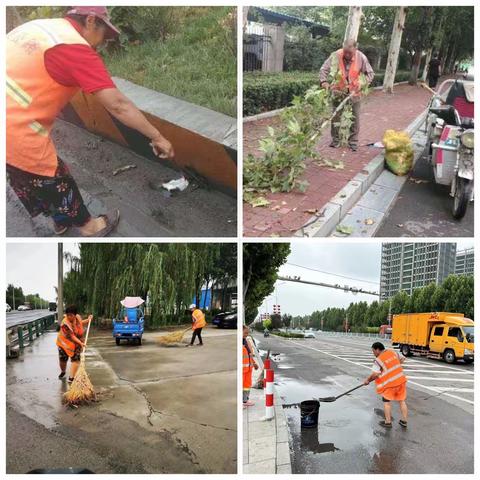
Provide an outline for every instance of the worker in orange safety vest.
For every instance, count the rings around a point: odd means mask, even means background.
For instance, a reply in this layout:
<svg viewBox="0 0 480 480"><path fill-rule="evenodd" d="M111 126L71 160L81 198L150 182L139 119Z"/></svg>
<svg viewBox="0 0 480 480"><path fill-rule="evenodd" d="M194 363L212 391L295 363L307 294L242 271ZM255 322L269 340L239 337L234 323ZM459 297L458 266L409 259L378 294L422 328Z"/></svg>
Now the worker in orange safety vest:
<svg viewBox="0 0 480 480"><path fill-rule="evenodd" d="M42 213L51 218L55 234L60 235L71 229L72 234L79 237L106 236L118 225L120 213L118 209L96 217L92 216L86 207L79 189L66 164L58 156L51 135L54 122L59 114L78 91L89 93L117 120L144 135L156 153L166 158L173 158L174 154L172 146L129 99L117 88L109 75L103 62L96 50L108 40L118 37L120 31L112 25L106 7L94 6L80 6L69 9L64 18L38 19L21 24L6 35L6 157L8 182L32 218ZM99 81L93 87L90 79L100 77Z"/></svg>
<svg viewBox="0 0 480 480"><path fill-rule="evenodd" d="M407 391L406 386L407 380L402 367L406 357L391 349L385 349L385 346L380 342L375 342L372 346L372 351L375 357L373 371L363 383L367 385L374 380L376 385L376 392L382 397L384 408L385 419L378 423L385 428L392 428L391 401L398 401L402 417L398 423L405 429L407 426L407 421L408 411L406 403Z"/></svg>
<svg viewBox="0 0 480 480"><path fill-rule="evenodd" d="M187 346L193 346L196 336L199 340L199 346L203 346L203 341L201 335L201 331L206 325L205 316L201 309L197 308L196 304L191 304L190 309L192 316L192 328L193 332L190 344L187 344Z"/></svg>
<svg viewBox="0 0 480 480"><path fill-rule="evenodd" d="M252 386L252 377L253 369L258 370L258 365L253 357L252 350L248 342L247 338L249 334L249 330L248 326L244 325L243 328L242 354L243 362L242 360L243 382L243 407L245 410L248 406L252 406L255 404L249 398L250 390Z"/></svg>
<svg viewBox="0 0 480 480"><path fill-rule="evenodd" d="M332 53L322 66L320 70L319 77L320 84L322 88L331 90L333 95L332 103L333 111L335 111L343 100L351 94L351 98L345 103L351 105L353 117L348 143L351 151L357 151L358 147L360 123L360 102L363 87L370 84L374 78L374 72L366 56L357 49L357 42L351 41L345 41L342 48ZM339 132L339 124L341 117L342 109L333 118L331 124L331 139L330 147L335 148L339 147L340 143Z"/></svg>
<svg viewBox="0 0 480 480"><path fill-rule="evenodd" d="M94 317L90 314L87 319L82 319L78 313L76 306L67 306L65 311L65 315L61 322L57 337L56 344L58 348L60 369L61 371L58 377L61 380L65 375L69 358L71 362L70 374L68 380L71 384L75 376L79 366L81 352L84 346L84 325L88 324Z"/></svg>

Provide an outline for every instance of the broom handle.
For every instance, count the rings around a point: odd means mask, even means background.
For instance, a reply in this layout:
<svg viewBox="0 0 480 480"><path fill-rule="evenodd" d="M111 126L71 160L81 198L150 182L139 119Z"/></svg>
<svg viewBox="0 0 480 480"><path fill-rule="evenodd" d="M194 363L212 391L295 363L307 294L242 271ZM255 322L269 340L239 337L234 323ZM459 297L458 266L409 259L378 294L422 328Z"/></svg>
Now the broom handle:
<svg viewBox="0 0 480 480"><path fill-rule="evenodd" d="M86 335L83 349L82 353L84 353L85 352L88 339L89 331L90 330L91 318L90 320L87 327L87 331Z"/></svg>

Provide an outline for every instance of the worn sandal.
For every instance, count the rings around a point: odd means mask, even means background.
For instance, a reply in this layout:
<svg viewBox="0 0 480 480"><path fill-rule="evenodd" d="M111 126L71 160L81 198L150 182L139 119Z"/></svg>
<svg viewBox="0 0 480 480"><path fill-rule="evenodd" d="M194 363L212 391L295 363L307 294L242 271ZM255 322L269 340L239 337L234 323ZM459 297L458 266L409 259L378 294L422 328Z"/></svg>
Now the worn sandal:
<svg viewBox="0 0 480 480"><path fill-rule="evenodd" d="M390 422L388 423L384 420L383 420L379 422L379 425L384 427L387 428L392 428L392 423Z"/></svg>
<svg viewBox="0 0 480 480"><path fill-rule="evenodd" d="M54 233L59 236L64 234L68 229L69 228L65 226L57 223L54 221L53 223Z"/></svg>
<svg viewBox="0 0 480 480"><path fill-rule="evenodd" d="M403 428L407 428L407 422L401 419L400 421L399 419L399 423Z"/></svg>
<svg viewBox="0 0 480 480"><path fill-rule="evenodd" d="M90 235L85 235L81 233L79 227L72 227L72 233L77 234L74 236L83 237L103 237L107 236L118 226L120 213L118 209L113 210L104 215L100 215L99 218L102 217L105 219L106 226L102 229Z"/></svg>

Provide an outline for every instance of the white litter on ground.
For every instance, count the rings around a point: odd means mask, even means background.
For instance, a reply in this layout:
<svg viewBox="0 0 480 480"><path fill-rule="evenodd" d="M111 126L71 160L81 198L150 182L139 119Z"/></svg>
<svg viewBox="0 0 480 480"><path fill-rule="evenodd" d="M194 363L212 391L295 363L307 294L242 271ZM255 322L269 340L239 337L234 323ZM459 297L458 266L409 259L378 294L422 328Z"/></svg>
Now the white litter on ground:
<svg viewBox="0 0 480 480"><path fill-rule="evenodd" d="M162 187L166 189L168 191L178 190L182 191L186 189L187 188L189 184L188 180L184 177L182 176L181 178L172 180L169 182L162 184Z"/></svg>

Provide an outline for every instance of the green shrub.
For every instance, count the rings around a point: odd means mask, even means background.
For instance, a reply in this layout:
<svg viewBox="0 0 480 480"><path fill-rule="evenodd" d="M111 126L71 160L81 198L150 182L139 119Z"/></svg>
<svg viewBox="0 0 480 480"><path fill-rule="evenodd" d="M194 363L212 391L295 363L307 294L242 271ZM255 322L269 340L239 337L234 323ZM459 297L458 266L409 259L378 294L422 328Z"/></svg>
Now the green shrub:
<svg viewBox="0 0 480 480"><path fill-rule="evenodd" d="M269 73L250 73L244 72L243 85L243 115L248 116L255 115L264 112L279 109L288 106L292 101L295 96L303 96L309 88L318 83L318 72L291 71L293 72ZM381 86L383 83L384 71L377 71L371 87ZM399 82L408 80L410 73L409 71L397 71L395 82Z"/></svg>
<svg viewBox="0 0 480 480"><path fill-rule="evenodd" d="M275 335L287 338L304 338L304 334L295 333L279 332L274 332Z"/></svg>

